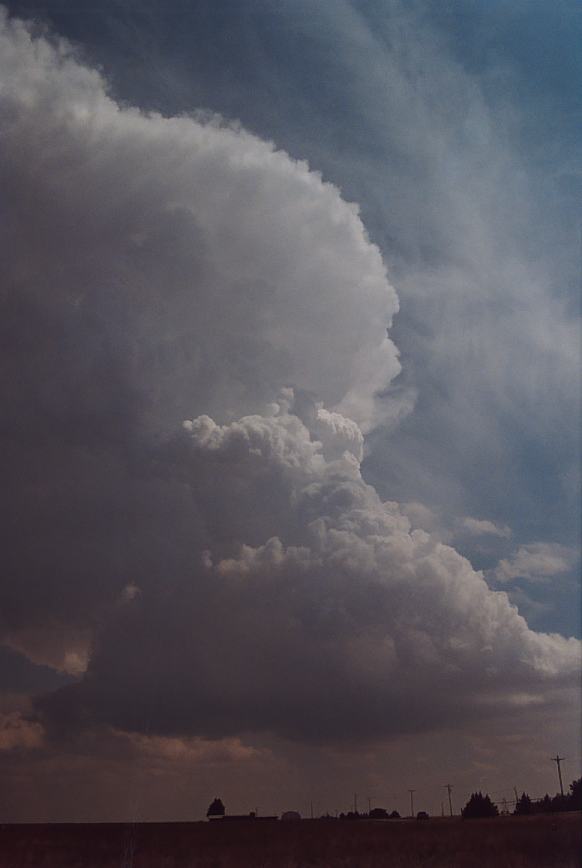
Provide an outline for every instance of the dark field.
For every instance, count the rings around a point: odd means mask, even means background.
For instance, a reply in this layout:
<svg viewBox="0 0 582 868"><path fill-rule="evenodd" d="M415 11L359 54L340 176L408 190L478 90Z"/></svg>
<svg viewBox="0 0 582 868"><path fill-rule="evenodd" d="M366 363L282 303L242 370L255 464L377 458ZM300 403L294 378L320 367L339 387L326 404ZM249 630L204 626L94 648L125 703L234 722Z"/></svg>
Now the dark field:
<svg viewBox="0 0 582 868"><path fill-rule="evenodd" d="M326 821L213 823L65 825L5 825L0 828L0 868L134 868L270 868L277 866L294 868L379 868L384 865L393 868L454 868L524 868L528 866L578 868L582 863L582 818L580 813L488 820L433 819L425 822L409 821Z"/></svg>

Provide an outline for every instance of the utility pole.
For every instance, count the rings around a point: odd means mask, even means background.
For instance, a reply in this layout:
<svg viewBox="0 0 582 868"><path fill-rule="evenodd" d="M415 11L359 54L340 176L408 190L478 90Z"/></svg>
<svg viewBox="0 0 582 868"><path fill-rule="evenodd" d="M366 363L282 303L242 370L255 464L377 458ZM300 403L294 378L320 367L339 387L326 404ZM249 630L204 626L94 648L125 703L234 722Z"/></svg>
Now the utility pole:
<svg viewBox="0 0 582 868"><path fill-rule="evenodd" d="M566 758L560 757L557 753L556 757L550 758L555 762L556 762L559 780L561 795L564 796L563 784L562 780L561 769L560 763Z"/></svg>
<svg viewBox="0 0 582 868"><path fill-rule="evenodd" d="M371 798L369 797L367 798L368 804L368 812L370 815L371 809Z"/></svg>
<svg viewBox="0 0 582 868"><path fill-rule="evenodd" d="M357 808L357 793L354 793L354 812L356 815L358 811Z"/></svg>
<svg viewBox="0 0 582 868"><path fill-rule="evenodd" d="M445 814L444 809L444 804L441 800L441 815L444 819Z"/></svg>
<svg viewBox="0 0 582 868"><path fill-rule="evenodd" d="M414 817L414 810L413 795L415 791L415 789L409 789L410 796L411 816L413 819Z"/></svg>
<svg viewBox="0 0 582 868"><path fill-rule="evenodd" d="M507 800L504 796L502 800L503 808L503 814L508 814L507 801Z"/></svg>
<svg viewBox="0 0 582 868"><path fill-rule="evenodd" d="M448 792L448 798L450 811L450 815L452 818L453 814L453 811L451 795L452 785L448 784L444 785Z"/></svg>
<svg viewBox="0 0 582 868"><path fill-rule="evenodd" d="M513 787L513 792L515 796L515 810L517 813L517 805L519 801L519 797L517 794L517 787Z"/></svg>
<svg viewBox="0 0 582 868"><path fill-rule="evenodd" d="M313 803L311 800L310 805L310 817L313 821L314 818L314 814Z"/></svg>

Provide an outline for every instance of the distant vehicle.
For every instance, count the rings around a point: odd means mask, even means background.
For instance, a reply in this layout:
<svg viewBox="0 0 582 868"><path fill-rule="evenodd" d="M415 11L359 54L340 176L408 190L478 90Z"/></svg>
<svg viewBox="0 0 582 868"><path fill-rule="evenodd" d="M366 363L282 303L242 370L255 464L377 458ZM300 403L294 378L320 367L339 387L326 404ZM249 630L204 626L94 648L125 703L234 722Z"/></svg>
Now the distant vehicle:
<svg viewBox="0 0 582 868"><path fill-rule="evenodd" d="M427 820L429 819L429 815L427 812L423 811L418 811L416 819L419 820Z"/></svg>

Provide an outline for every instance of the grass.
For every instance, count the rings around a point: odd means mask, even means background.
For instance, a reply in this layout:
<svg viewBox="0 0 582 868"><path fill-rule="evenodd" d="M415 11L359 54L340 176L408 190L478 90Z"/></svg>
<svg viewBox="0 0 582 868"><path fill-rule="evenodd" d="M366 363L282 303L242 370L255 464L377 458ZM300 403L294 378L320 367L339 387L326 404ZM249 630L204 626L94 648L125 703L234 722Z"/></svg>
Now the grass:
<svg viewBox="0 0 582 868"><path fill-rule="evenodd" d="M0 868L458 868L580 868L582 852L582 815L578 813L488 820L433 819L425 822L407 821L328 821L212 823L189 823L37 825L5 825L0 828Z"/></svg>

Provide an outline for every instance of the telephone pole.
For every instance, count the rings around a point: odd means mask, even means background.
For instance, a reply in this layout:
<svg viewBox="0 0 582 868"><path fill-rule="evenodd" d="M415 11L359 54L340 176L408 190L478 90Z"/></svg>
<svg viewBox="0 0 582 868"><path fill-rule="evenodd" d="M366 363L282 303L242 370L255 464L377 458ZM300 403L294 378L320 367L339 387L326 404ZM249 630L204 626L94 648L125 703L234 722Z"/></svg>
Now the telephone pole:
<svg viewBox="0 0 582 868"><path fill-rule="evenodd" d="M448 784L444 785L448 792L448 799L449 803L450 815L452 818L453 814L452 800L451 795L452 785Z"/></svg>
<svg viewBox="0 0 582 868"><path fill-rule="evenodd" d="M414 810L413 795L415 791L415 789L409 789L410 796L411 816L413 819L414 817Z"/></svg>
<svg viewBox="0 0 582 868"><path fill-rule="evenodd" d="M560 763L566 758L560 757L557 753L556 757L550 758L555 762L556 762L559 780L561 795L564 796L563 784L562 780L561 769Z"/></svg>
<svg viewBox="0 0 582 868"><path fill-rule="evenodd" d="M367 798L368 804L368 812L370 815L371 809L371 798L369 797Z"/></svg>
<svg viewBox="0 0 582 868"><path fill-rule="evenodd" d="M357 814L357 793L354 793L354 813Z"/></svg>

